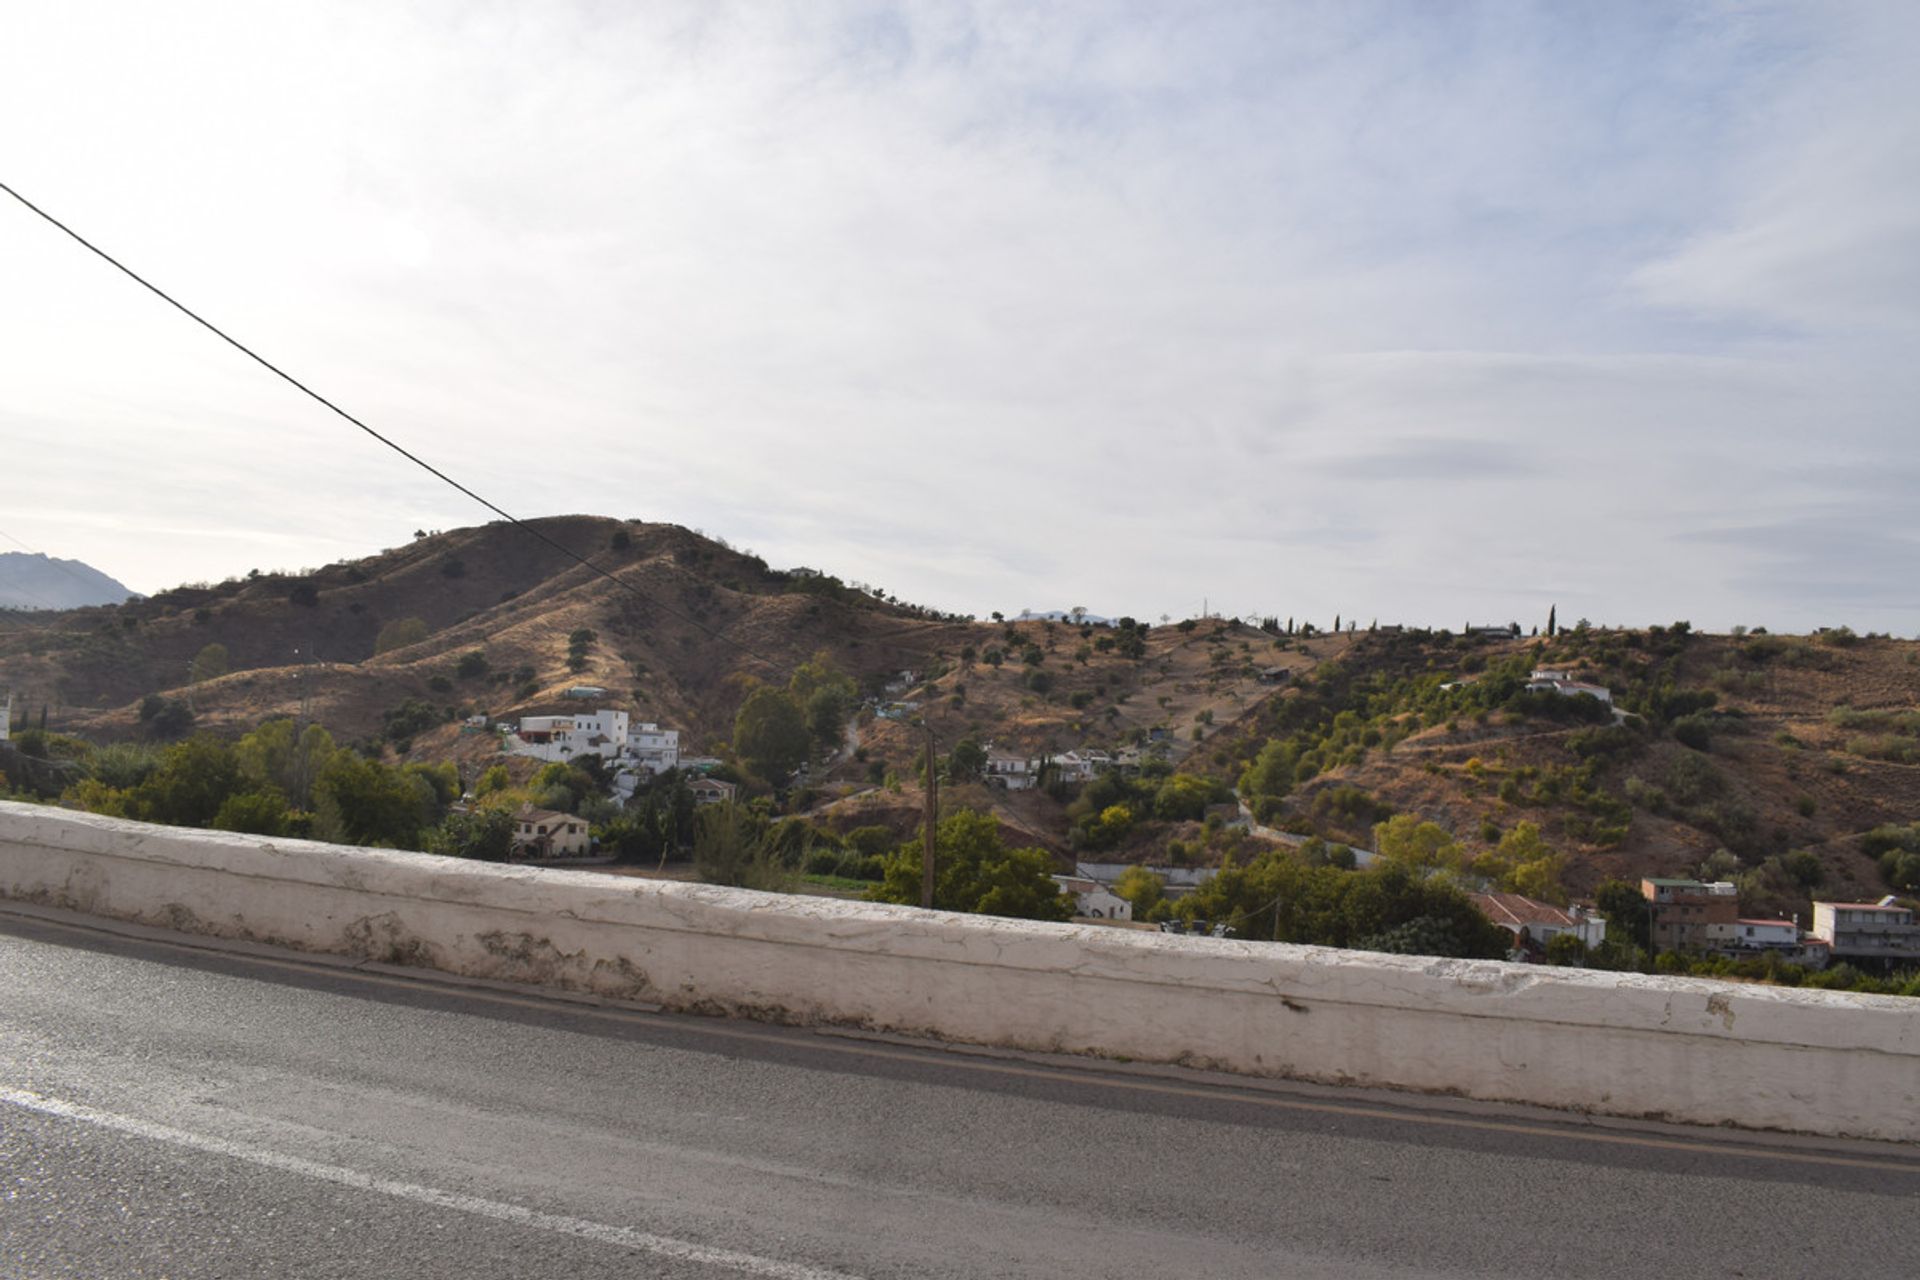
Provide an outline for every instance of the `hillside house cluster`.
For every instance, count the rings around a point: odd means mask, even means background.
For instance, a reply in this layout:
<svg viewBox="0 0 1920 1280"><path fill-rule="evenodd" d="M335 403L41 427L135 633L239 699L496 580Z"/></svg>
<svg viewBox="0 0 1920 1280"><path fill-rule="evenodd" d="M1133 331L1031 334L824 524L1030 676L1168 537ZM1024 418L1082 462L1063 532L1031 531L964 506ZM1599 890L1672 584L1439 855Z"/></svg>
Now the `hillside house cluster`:
<svg viewBox="0 0 1920 1280"><path fill-rule="evenodd" d="M1043 774L1049 772L1060 782L1077 785L1113 770L1137 770L1148 756L1157 754L1153 747L1127 746L1113 752L1095 748L1078 749L1036 757L1005 750L988 744L983 776L988 785L1011 790L1025 790L1039 785Z"/></svg>
<svg viewBox="0 0 1920 1280"><path fill-rule="evenodd" d="M679 731L648 722L635 725L626 711L605 709L596 712L521 717L517 729L508 733L505 748L509 754L524 755L550 762L567 762L584 755L596 755L613 764L625 763L647 774L663 773L680 765Z"/></svg>
<svg viewBox="0 0 1920 1280"><path fill-rule="evenodd" d="M1814 968L1824 967L1830 960L1908 963L1920 960L1920 928L1911 909L1899 906L1891 895L1875 903L1813 902L1812 928L1802 929L1797 919L1749 918L1740 914L1736 887L1732 883L1647 877L1640 886L1651 914L1651 939L1655 950L1701 953L1739 959L1773 954L1788 962Z"/></svg>

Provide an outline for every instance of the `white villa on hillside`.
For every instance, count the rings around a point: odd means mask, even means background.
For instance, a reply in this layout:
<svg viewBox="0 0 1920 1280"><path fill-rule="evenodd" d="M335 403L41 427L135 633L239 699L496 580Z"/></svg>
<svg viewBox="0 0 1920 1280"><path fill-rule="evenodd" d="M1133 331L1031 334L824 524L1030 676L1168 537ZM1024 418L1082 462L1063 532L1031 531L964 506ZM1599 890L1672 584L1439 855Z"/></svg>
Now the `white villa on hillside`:
<svg viewBox="0 0 1920 1280"><path fill-rule="evenodd" d="M1022 790L1030 788L1035 784L1036 774L1034 762L1024 756L989 746L984 773L990 785L997 785L1009 790Z"/></svg>
<svg viewBox="0 0 1920 1280"><path fill-rule="evenodd" d="M1091 877L1080 876L1052 875L1052 879L1063 892L1074 898L1074 914L1080 918L1131 921L1131 903L1113 893Z"/></svg>
<svg viewBox="0 0 1920 1280"><path fill-rule="evenodd" d="M651 722L632 726L626 737L626 754L637 767L654 774L664 773L679 766L679 730L662 728Z"/></svg>
<svg viewBox="0 0 1920 1280"><path fill-rule="evenodd" d="M1610 705L1612 700L1611 690L1606 686L1577 680L1569 670L1538 669L1533 671L1526 687L1529 692L1550 691L1566 696L1590 696Z"/></svg>
<svg viewBox="0 0 1920 1280"><path fill-rule="evenodd" d="M601 710L591 713L521 717L518 732L508 735L505 749L509 754L524 755L550 762L565 762L591 753L612 761L626 751L629 735L629 713L618 710Z"/></svg>
<svg viewBox="0 0 1920 1280"><path fill-rule="evenodd" d="M662 729L655 723L644 723L633 727L627 737L624 754L617 758L617 767L612 782L613 793L622 804L628 802L646 779L680 767L679 730Z"/></svg>

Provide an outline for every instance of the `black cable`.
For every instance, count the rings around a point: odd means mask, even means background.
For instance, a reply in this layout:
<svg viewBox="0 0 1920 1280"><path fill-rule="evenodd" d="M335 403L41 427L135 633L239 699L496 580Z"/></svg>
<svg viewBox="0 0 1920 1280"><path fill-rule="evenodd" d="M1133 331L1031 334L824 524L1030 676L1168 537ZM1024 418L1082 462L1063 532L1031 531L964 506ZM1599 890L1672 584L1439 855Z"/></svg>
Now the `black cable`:
<svg viewBox="0 0 1920 1280"><path fill-rule="evenodd" d="M147 290L273 374L401 456L526 533L649 604L659 608L770 667L777 665L744 644L649 596L616 575L588 560L464 485L384 435L238 341L2 182L0 190Z"/></svg>

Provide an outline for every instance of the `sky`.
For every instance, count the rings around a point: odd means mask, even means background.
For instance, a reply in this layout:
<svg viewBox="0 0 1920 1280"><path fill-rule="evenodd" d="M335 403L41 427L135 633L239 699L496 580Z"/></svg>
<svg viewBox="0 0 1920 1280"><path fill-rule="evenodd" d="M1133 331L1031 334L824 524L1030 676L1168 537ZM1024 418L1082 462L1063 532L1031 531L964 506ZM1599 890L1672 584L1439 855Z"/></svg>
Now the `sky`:
<svg viewBox="0 0 1920 1280"><path fill-rule="evenodd" d="M519 517L576 512L688 524L784 566L808 565L961 613L1069 607L1155 619L1215 612L1426 624L1575 622L1920 631L1913 567L1920 544L1920 5L1908 3L924 3L63 2L12 8L0 52L0 179L359 417ZM83 560L140 590L359 557L489 513L306 400L0 195L0 533L20 547Z"/></svg>

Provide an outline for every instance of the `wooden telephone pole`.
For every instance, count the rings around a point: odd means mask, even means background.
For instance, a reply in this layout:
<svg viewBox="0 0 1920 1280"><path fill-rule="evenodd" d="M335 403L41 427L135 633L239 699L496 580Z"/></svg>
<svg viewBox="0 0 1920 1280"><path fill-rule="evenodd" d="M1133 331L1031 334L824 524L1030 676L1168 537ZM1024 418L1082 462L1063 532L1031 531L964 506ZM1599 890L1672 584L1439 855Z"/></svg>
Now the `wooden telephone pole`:
<svg viewBox="0 0 1920 1280"><path fill-rule="evenodd" d="M937 786L935 740L932 726L926 726L927 748L922 878L921 895L921 907L929 909L933 908L935 887L935 857L937 826Z"/></svg>

